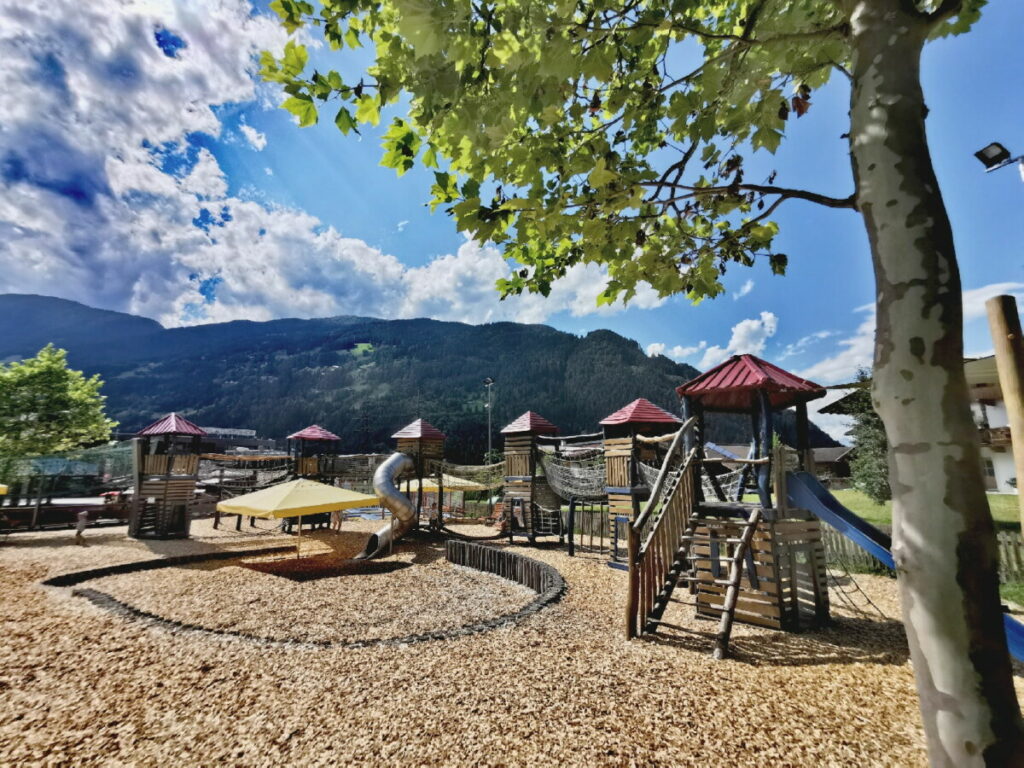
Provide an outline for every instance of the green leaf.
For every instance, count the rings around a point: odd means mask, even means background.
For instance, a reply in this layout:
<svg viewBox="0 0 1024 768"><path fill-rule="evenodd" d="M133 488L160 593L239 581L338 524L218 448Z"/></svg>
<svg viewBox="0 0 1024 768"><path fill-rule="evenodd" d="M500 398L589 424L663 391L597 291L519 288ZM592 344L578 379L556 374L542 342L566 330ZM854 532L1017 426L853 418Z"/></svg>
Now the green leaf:
<svg viewBox="0 0 1024 768"><path fill-rule="evenodd" d="M590 185L596 188L600 188L605 186L614 179L618 177L618 174L608 169L607 170L605 158L600 158L587 178Z"/></svg>
<svg viewBox="0 0 1024 768"><path fill-rule="evenodd" d="M300 127L306 127L317 123L318 119L317 109L313 102L310 98L303 96L294 96L289 98L282 104L282 108L286 109L298 118Z"/></svg>
<svg viewBox="0 0 1024 768"><path fill-rule="evenodd" d="M347 108L341 106L335 118L335 124L345 136L351 131L358 131L356 122Z"/></svg>
<svg viewBox="0 0 1024 768"><path fill-rule="evenodd" d="M380 105L378 99L374 96L367 94L363 94L359 99L355 117L357 121L370 124L375 126L379 124L380 118Z"/></svg>

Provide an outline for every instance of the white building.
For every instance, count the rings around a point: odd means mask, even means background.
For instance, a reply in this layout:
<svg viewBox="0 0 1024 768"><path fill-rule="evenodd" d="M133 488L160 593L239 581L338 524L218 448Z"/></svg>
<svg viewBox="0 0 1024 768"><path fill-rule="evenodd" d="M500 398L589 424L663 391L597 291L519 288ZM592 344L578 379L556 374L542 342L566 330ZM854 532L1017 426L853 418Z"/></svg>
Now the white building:
<svg viewBox="0 0 1024 768"><path fill-rule="evenodd" d="M979 428L982 446L982 458L986 487L990 491L1004 493L1017 493L1017 479L1007 414L998 380L995 357L988 357L965 361L965 372L971 395L971 405L975 421Z"/></svg>

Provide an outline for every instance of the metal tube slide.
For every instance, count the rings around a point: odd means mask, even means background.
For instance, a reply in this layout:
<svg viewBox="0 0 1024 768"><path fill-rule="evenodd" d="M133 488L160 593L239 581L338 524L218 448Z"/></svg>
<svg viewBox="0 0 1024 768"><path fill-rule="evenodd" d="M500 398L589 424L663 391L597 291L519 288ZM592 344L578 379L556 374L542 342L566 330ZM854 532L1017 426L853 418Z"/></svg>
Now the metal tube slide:
<svg viewBox="0 0 1024 768"><path fill-rule="evenodd" d="M410 499L399 491L397 480L403 473L414 468L414 460L406 454L395 452L376 469L373 479L374 490L384 507L391 512L393 519L371 536L364 550L353 559L370 559L386 553L391 545L411 529L416 519L416 510Z"/></svg>

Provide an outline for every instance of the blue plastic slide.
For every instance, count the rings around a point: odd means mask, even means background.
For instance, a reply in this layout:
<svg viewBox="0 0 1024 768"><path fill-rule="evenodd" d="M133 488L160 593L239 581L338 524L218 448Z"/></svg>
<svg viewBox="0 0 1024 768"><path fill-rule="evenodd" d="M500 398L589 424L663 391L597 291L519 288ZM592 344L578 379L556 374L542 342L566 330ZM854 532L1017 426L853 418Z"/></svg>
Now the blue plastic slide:
<svg viewBox="0 0 1024 768"><path fill-rule="evenodd" d="M789 472L787 476L787 495L791 506L808 510L868 552L889 568L896 569L891 552L891 537L844 507L813 475L806 472ZM1024 625L1009 615L1004 613L1004 624L1009 650L1012 656L1019 661L1024 661Z"/></svg>

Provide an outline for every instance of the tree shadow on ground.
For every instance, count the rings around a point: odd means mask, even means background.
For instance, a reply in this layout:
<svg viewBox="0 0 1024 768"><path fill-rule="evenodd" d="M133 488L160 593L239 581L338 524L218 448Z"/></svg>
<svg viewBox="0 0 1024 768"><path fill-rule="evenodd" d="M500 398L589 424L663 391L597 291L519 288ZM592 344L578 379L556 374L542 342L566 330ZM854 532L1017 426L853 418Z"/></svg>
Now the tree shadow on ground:
<svg viewBox="0 0 1024 768"><path fill-rule="evenodd" d="M904 665L910 656L902 623L895 621L842 617L834 619L830 626L798 633L767 630L758 630L751 634L734 635L731 639L729 657L738 662L756 666L788 667L870 663L890 665ZM649 642L710 654L713 649L718 626L717 621L697 622L693 628L673 625L661 628L658 633L649 636Z"/></svg>

